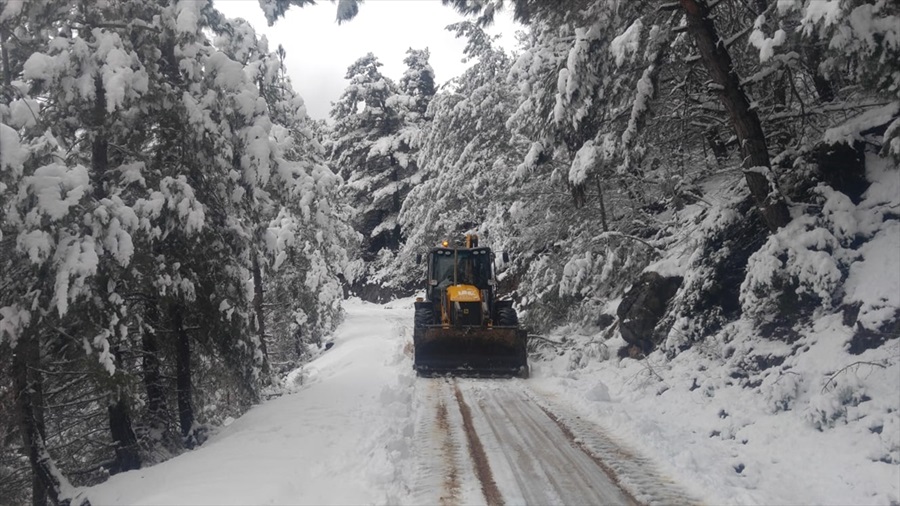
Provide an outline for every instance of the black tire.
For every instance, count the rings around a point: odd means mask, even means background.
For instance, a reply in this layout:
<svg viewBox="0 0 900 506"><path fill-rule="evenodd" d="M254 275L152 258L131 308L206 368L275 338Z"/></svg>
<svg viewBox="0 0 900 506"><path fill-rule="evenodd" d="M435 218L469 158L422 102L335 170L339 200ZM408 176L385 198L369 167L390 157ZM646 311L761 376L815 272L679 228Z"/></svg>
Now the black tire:
<svg viewBox="0 0 900 506"><path fill-rule="evenodd" d="M514 308L510 307L502 307L497 309L497 322L498 326L518 326L518 317L516 312Z"/></svg>
<svg viewBox="0 0 900 506"><path fill-rule="evenodd" d="M434 310L430 307L417 307L415 311L414 324L415 327L425 327L434 323Z"/></svg>

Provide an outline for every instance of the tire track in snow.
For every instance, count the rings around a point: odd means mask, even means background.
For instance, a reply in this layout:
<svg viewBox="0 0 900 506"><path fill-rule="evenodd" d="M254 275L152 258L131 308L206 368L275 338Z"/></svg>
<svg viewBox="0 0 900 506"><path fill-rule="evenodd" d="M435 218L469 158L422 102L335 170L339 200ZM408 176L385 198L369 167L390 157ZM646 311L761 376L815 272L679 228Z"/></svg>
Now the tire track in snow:
<svg viewBox="0 0 900 506"><path fill-rule="evenodd" d="M501 489L511 502L533 504L637 504L634 500L622 491L598 464L579 447L570 441L560 427L531 401L524 393L524 385L516 381L484 382L465 383L464 396L477 396L480 415L477 420L480 432L490 434L494 451L489 457L492 466L502 475L514 477L501 484Z"/></svg>
<svg viewBox="0 0 900 506"><path fill-rule="evenodd" d="M416 422L414 432L413 452L415 456L410 500L411 504L447 504L448 497L445 476L449 475L446 456L449 449L446 444L449 439L449 423L447 419L446 406L440 399L441 386L439 381L424 381L418 379L413 399L416 407ZM444 407L443 417L440 407Z"/></svg>
<svg viewBox="0 0 900 506"><path fill-rule="evenodd" d="M571 442L579 447L605 470L607 474L633 498L643 504L653 505L690 504L702 504L698 500L683 490L670 478L660 471L651 459L641 456L617 442L598 426L577 416L533 391L525 393L529 401L536 405L552 420L557 424Z"/></svg>
<svg viewBox="0 0 900 506"><path fill-rule="evenodd" d="M458 503L460 486L458 472L456 466L456 460L457 452L453 445L448 418L448 411L443 399L438 401L436 413L436 426L441 434L439 437L443 440L442 449L442 454L445 472L440 499L441 506L448 506Z"/></svg>
<svg viewBox="0 0 900 506"><path fill-rule="evenodd" d="M477 476L481 485L481 489L488 506L503 506L504 502L495 482L482 444L474 427L471 410L465 401L457 383L454 380L454 395L459 406L468 443L470 456L474 464Z"/></svg>
<svg viewBox="0 0 900 506"><path fill-rule="evenodd" d="M518 504L562 504L562 499L553 492L553 487L549 485L551 479L528 450L525 442L519 432L509 430L510 425L516 422L496 404L492 396L486 400L482 394L476 404L479 414L477 421L484 439L491 442L494 469L499 476L506 477L501 482L501 489L508 502Z"/></svg>
<svg viewBox="0 0 900 506"><path fill-rule="evenodd" d="M498 506L513 504L567 505L572 504L698 504L695 500L657 469L652 460L641 456L615 441L594 424L583 420L530 389L526 383L516 380L419 378L416 390L417 419L414 450L418 460L411 500L412 504L440 504L444 506L483 504Z"/></svg>
<svg viewBox="0 0 900 506"><path fill-rule="evenodd" d="M428 385L423 389L417 388L416 401L418 412L414 440L416 463L410 500L414 504L439 504L443 506L451 506L463 504L484 504L475 471L469 458L463 418L449 382L443 378L419 378L419 385Z"/></svg>

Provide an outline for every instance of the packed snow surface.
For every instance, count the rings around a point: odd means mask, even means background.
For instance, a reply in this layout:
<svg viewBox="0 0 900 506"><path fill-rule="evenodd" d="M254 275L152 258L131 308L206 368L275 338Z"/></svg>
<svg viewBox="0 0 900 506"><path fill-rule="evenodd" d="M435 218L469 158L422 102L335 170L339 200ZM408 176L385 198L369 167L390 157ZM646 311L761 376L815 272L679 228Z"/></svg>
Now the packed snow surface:
<svg viewBox="0 0 900 506"><path fill-rule="evenodd" d="M797 374L782 374L779 381L765 379L766 396L731 384L727 371L701 352L685 352L667 364L652 354L648 360L616 359L595 345L595 354L561 354L555 359L533 361L532 379L482 379L416 378L411 369L411 299L382 306L347 300L347 318L334 337L334 347L288 377L287 394L263 403L218 431L206 444L159 465L118 475L82 493L95 505L276 504L485 504L486 490L502 495L506 504L528 503L540 497L549 502L566 502L549 489L557 479L546 469L561 453L540 450L542 446L575 446L595 460L600 459L627 496L643 503L700 502L710 504L896 504L900 499L900 465L896 460L900 429L896 407L898 366L877 367L858 364L838 374L820 365L841 353L840 323L825 319L805 341L812 351L791 360ZM463 430L463 411L469 411L491 470L493 486L485 486ZM539 442L554 430L545 413L567 429L569 439ZM857 360L881 364L882 354L897 354L896 346L869 352ZM804 408L793 411L772 402L800 403L789 396L809 390ZM800 374L815 374L829 381L824 387L804 388ZM546 493L521 476L535 469L549 487ZM838 403L853 385L867 395L853 403ZM572 465L587 469L593 464L582 455Z"/></svg>
<svg viewBox="0 0 900 506"><path fill-rule="evenodd" d="M397 437L392 434L397 423L394 410L401 410L401 419L409 415L389 397L396 391L410 388L411 372L402 350L404 342L399 329L408 319L408 310L350 302L348 319L335 336L335 345L312 363L292 375L294 393L264 402L222 429L201 447L155 466L115 476L105 483L90 489L88 495L93 505L185 505L189 504L232 505L263 504L360 504L393 502L390 489L396 481L394 465L384 444ZM402 380L408 383L402 387L397 384Z"/></svg>

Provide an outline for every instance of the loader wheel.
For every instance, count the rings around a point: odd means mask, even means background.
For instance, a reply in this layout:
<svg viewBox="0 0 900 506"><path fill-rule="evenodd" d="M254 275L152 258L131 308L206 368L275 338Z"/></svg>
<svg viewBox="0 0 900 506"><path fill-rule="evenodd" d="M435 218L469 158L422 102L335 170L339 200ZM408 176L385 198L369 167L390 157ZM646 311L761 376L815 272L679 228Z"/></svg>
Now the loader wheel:
<svg viewBox="0 0 900 506"><path fill-rule="evenodd" d="M518 326L518 319L517 314L514 308L510 307L503 307L498 309L497 313L499 326Z"/></svg>
<svg viewBox="0 0 900 506"><path fill-rule="evenodd" d="M432 308L428 307L423 307L419 308L416 308L415 312L414 323L414 327L425 327L434 323L434 312Z"/></svg>

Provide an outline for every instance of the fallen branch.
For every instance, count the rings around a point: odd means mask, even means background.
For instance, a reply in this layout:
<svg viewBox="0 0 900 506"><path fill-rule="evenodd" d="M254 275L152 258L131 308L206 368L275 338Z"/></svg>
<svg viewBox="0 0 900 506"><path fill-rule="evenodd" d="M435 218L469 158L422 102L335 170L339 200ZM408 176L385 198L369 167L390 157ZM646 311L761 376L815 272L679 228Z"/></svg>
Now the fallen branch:
<svg viewBox="0 0 900 506"><path fill-rule="evenodd" d="M593 238L593 241L598 241L601 239L605 239L613 236L632 240L643 244L650 248L656 252L660 252L659 248L651 244L645 240L635 236L616 231L607 231L609 232L604 232Z"/></svg>
<svg viewBox="0 0 900 506"><path fill-rule="evenodd" d="M828 388L830 384L835 383L836 377L842 373L847 371L850 367L858 367L861 365L865 365L876 366L884 369L887 367L883 364L873 362L863 361L856 361L840 369L830 376L823 387L821 392L825 393Z"/></svg>
<svg viewBox="0 0 900 506"><path fill-rule="evenodd" d="M529 339L536 338L542 341L552 344L556 346L561 346L565 344L565 341L556 341L549 338L545 336L537 334L528 334Z"/></svg>

